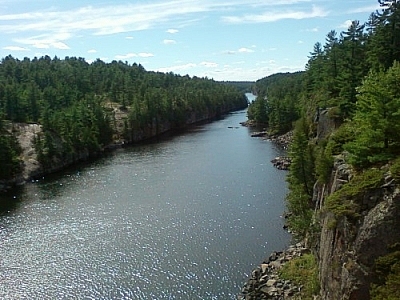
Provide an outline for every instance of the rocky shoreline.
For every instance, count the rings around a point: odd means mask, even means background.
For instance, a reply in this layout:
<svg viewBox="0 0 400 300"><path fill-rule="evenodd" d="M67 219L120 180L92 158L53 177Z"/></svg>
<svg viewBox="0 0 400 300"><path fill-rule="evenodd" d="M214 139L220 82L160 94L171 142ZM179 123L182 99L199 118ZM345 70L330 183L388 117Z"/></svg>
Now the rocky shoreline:
<svg viewBox="0 0 400 300"><path fill-rule="evenodd" d="M270 134L267 130L260 131L251 133L251 137L260 137L266 140L270 141L274 143L283 149L287 150L293 139L293 130L281 135ZM280 170L288 170L291 164L291 159L287 156L278 156L271 160L271 162L274 166L276 168ZM254 124L250 121L246 121L239 123L243 126L250 127L256 127L256 124Z"/></svg>
<svg viewBox="0 0 400 300"><path fill-rule="evenodd" d="M281 147L287 151L288 147L292 141L293 137L293 130L287 132L287 133L279 135L277 134L272 134L265 129L261 130L263 131L258 131L251 133L252 138L253 137L260 137L262 138L273 142ZM240 123L242 126L255 128L259 126L253 122L249 120Z"/></svg>
<svg viewBox="0 0 400 300"><path fill-rule="evenodd" d="M271 299L275 300L292 299L299 299L302 288L289 280L286 280L280 277L280 270L285 264L294 258L299 257L306 253L310 253L310 250L305 247L303 243L298 243L289 247L281 252L274 252L258 266L252 271L249 278L242 288L241 292L237 296L237 300L258 300ZM270 134L265 130L258 132L252 132L251 137L259 137L270 141L287 150L293 138L293 130L281 135L276 135ZM291 164L291 159L287 156L278 156L271 160L274 167L280 170L288 170ZM242 126L255 127L255 125L248 121L240 123Z"/></svg>
<svg viewBox="0 0 400 300"><path fill-rule="evenodd" d="M278 156L271 160L271 164L272 163L274 167L280 170L288 170L291 164L291 160L290 157L284 156Z"/></svg>
<svg viewBox="0 0 400 300"><path fill-rule="evenodd" d="M244 285L241 291L237 296L237 300L255 300L274 299L272 300L294 299L298 298L302 288L289 280L286 280L280 277L280 271L283 265L295 258L302 256L303 254L310 253L310 250L305 247L302 243L298 243L290 246L287 249L281 252L274 252L258 266L252 271L250 277Z"/></svg>

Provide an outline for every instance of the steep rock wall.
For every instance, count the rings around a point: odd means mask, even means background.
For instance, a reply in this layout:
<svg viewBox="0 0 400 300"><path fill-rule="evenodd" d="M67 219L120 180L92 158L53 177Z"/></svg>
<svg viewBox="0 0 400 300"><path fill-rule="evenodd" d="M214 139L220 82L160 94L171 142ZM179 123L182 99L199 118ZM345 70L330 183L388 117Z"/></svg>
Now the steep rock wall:
<svg viewBox="0 0 400 300"><path fill-rule="evenodd" d="M314 250L319 262L319 271L321 290L320 294L321 298L326 300L349 299L370 299L370 286L376 275L374 269L375 260L379 257L388 254L390 246L400 241L400 189L388 173L381 179L383 183L381 187L363 192L359 197L359 208L357 212L357 217L338 216L325 208L326 198L345 184L352 178L352 171L343 156L335 157L335 163L331 178L328 184L316 184L314 188L314 200L316 204L316 214L320 223L321 232L317 239Z"/></svg>

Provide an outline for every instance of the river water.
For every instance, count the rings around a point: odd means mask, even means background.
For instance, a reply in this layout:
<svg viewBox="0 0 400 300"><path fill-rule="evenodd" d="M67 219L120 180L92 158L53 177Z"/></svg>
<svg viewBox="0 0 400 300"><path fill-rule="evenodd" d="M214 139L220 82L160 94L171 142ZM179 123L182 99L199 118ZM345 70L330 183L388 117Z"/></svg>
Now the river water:
<svg viewBox="0 0 400 300"><path fill-rule="evenodd" d="M268 141L250 137L249 128L240 126L239 122L246 120L246 111L228 114L224 119L196 126L185 132L153 143L118 150L97 161L76 167L33 183L26 184L17 191L0 197L1 202L14 201L13 207L5 207L0 219L0 299L234 299L251 270L273 251L283 249L290 242L290 235L283 230L284 196L286 192L285 172L274 169L269 161L281 151Z"/></svg>

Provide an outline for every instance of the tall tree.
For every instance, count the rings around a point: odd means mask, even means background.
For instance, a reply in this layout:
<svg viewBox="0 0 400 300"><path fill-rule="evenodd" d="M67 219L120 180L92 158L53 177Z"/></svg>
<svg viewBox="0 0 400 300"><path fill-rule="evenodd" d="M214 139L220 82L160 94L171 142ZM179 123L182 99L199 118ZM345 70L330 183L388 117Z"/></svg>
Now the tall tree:
<svg viewBox="0 0 400 300"><path fill-rule="evenodd" d="M395 62L392 68L387 71L371 71L369 75L358 90L359 92L357 104L357 108L354 119L354 125L356 133L356 139L344 146L353 155L353 163L359 166L364 166L370 163L385 161L400 153L399 149L400 145L400 62Z"/></svg>
<svg viewBox="0 0 400 300"><path fill-rule="evenodd" d="M329 94L331 98L336 99L339 95L338 81L339 71L339 55L338 51L339 43L336 30L331 30L327 35L325 40L326 42L324 46L324 52L326 57L325 62L325 71L323 75L324 77L325 87Z"/></svg>
<svg viewBox="0 0 400 300"><path fill-rule="evenodd" d="M299 235L303 237L305 236L310 227L313 209L312 197L313 189L313 185L315 181L314 166L314 158L313 147L308 142L309 127L308 123L304 117L297 121L295 126L293 140L289 150L289 155L292 161L289 171L288 181L290 190L287 196L287 205L290 212L291 213L288 220L291 228Z"/></svg>
<svg viewBox="0 0 400 300"><path fill-rule="evenodd" d="M365 62L365 38L364 31L365 25L360 24L359 20L354 20L351 24L348 29L341 34L341 70L339 80L339 84L340 90L339 94L340 98L339 105L341 111L344 118L351 116L353 113L356 100L356 87L360 85L362 79L366 74L368 70L368 67Z"/></svg>
<svg viewBox="0 0 400 300"><path fill-rule="evenodd" d="M391 1L386 1L378 0L383 9L383 13L376 13L376 17L377 19L374 34L370 38L368 50L368 58L373 67L376 69L382 68L387 69L392 66L393 61L397 60L400 61L400 2L395 0Z"/></svg>

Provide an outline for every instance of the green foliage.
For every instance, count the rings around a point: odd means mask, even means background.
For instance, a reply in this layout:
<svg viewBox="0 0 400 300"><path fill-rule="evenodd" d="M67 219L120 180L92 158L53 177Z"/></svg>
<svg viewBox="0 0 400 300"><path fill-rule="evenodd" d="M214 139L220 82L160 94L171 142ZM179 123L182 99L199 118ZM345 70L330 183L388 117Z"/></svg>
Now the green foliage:
<svg viewBox="0 0 400 300"><path fill-rule="evenodd" d="M354 129L350 123L344 123L336 130L330 135L326 146L326 150L327 152L333 154L331 155L336 155L341 154L344 150L343 146L347 143L354 140L355 136Z"/></svg>
<svg viewBox="0 0 400 300"><path fill-rule="evenodd" d="M287 209L289 213L287 219L287 225L296 236L300 238L304 238L309 232L311 228L313 213L314 211L310 203L311 199L310 195L306 194L302 186L300 185L290 185L289 192L286 197Z"/></svg>
<svg viewBox="0 0 400 300"><path fill-rule="evenodd" d="M354 140L354 130L349 123L344 123L336 130L332 132L326 140L319 141L315 151L316 151L316 155L315 170L317 179L321 183L327 183L330 178L333 165L333 156L341 154L344 151L343 146L348 142Z"/></svg>
<svg viewBox="0 0 400 300"><path fill-rule="evenodd" d="M0 180L7 180L11 179L20 171L21 167L21 162L19 157L21 150L17 141L13 135L2 129L0 132Z"/></svg>
<svg viewBox="0 0 400 300"><path fill-rule="evenodd" d="M127 116L123 132L117 132L130 140L137 131L151 130L157 134L163 124L171 124L172 127L184 125L194 117L198 119L211 118L234 109L247 108L247 99L235 85L216 82L210 79L176 75L172 73L147 72L141 65L118 62L105 63L99 59L89 65L83 58L67 57L63 60L46 56L39 58L19 60L7 55L0 63L0 111L5 119L15 122L39 122L45 132L35 140L41 161L51 165L53 155L60 159L76 156L87 152L91 153L96 152L111 142L115 132L121 129L111 121L115 120L114 110L106 107L119 107L125 111Z"/></svg>
<svg viewBox="0 0 400 300"><path fill-rule="evenodd" d="M289 174L287 180L289 184L289 192L286 199L288 212L289 212L288 223L289 227L298 235L301 237L305 236L309 230L312 223L313 206L312 197L313 185L315 180L314 167L314 148L308 141L309 128L308 124L304 118L301 118L296 124L292 143L289 150L289 155L292 162L289 170Z"/></svg>
<svg viewBox="0 0 400 300"><path fill-rule="evenodd" d="M357 218L359 215L359 205L362 198L368 192L381 186L383 182L383 170L372 168L364 171L356 175L346 184L327 198L325 204L325 208L332 212L338 217L345 216L352 218Z"/></svg>
<svg viewBox="0 0 400 300"><path fill-rule="evenodd" d="M303 287L301 291L301 299L307 300L308 299L314 299L314 295L318 295L320 288L318 276L318 266L316 258L311 254L305 254L302 256L294 258L285 264L280 271L280 275L282 279L294 281L293 282L298 285L302 285Z"/></svg>
<svg viewBox="0 0 400 300"><path fill-rule="evenodd" d="M371 300L394 300L400 298L400 248L398 243L390 248L392 248L390 252L386 255L378 258L375 262L375 270L377 277L376 281L371 287Z"/></svg>
<svg viewBox="0 0 400 300"><path fill-rule="evenodd" d="M289 185L299 185L303 188L304 193L310 196L312 195L312 188L315 181L315 175L314 171L315 167L314 163L315 161L314 146L310 144L308 139L309 135L309 131L310 127L308 122L302 117L297 123L294 131L292 144L290 146L289 151L289 155L292 161L288 178Z"/></svg>
<svg viewBox="0 0 400 300"><path fill-rule="evenodd" d="M385 1L379 0L383 9L381 12L377 12L371 15L369 25L371 34L367 46L368 59L375 70L378 70L382 68L387 69L392 66L394 60L399 60L400 56L400 28L399 24L400 14L400 2L391 0Z"/></svg>
<svg viewBox="0 0 400 300"><path fill-rule="evenodd" d="M333 164L333 158L331 148L327 148L327 141L321 141L316 149L317 154L316 156L315 169L316 175L318 182L323 183L327 183L329 180L331 175Z"/></svg>
<svg viewBox="0 0 400 300"><path fill-rule="evenodd" d="M267 102L268 101L264 98L266 97L258 96L255 101L251 103L248 109L248 119L253 120L259 124L268 124Z"/></svg>
<svg viewBox="0 0 400 300"><path fill-rule="evenodd" d="M389 170L390 170L391 174L392 177L397 181L399 181L400 179L400 157L398 157L392 162L391 162Z"/></svg>
<svg viewBox="0 0 400 300"><path fill-rule="evenodd" d="M400 82L400 64L396 61L393 66L386 72L382 71L378 72L372 71L364 81L359 91L356 113L353 120L355 131L355 140L350 142L344 147L352 154L351 163L359 167L364 167L377 162L386 162L399 153L400 139L400 88L398 83Z"/></svg>
<svg viewBox="0 0 400 300"><path fill-rule="evenodd" d="M273 133L283 133L292 129L293 124L299 117L299 110L298 105L300 96L303 72L296 73L281 73L272 75L256 81L257 99L249 105L248 114L249 119L253 120L259 123L268 124L269 130Z"/></svg>

